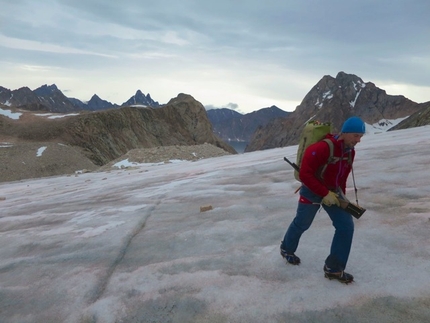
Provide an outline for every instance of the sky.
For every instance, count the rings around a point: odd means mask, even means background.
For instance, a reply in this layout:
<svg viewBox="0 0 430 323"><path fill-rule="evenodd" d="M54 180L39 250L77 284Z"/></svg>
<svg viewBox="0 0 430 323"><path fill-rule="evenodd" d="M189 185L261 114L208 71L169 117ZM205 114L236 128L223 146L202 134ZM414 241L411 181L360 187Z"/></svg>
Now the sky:
<svg viewBox="0 0 430 323"><path fill-rule="evenodd" d="M0 85L12 90L27 86L33 90L45 84L56 84L66 96L88 101L94 94L113 103L122 104L140 90L162 104L182 93L190 94L207 108L225 107L246 113L274 105L286 111L293 111L315 84L325 75L335 76L341 71L361 77L364 82L372 82L392 95L403 95L418 103L430 101L430 25L428 21L430 3L426 0L353 0L349 1L333 0L276 1L236 0L203 1L189 0L178 1L170 0L151 1L147 0L46 0L42 2L26 0L0 0Z"/></svg>
<svg viewBox="0 0 430 323"><path fill-rule="evenodd" d="M354 275L354 283L347 285L325 279L322 269L334 231L326 211L318 213L311 228L303 235L296 253L303 260L300 266L287 265L279 254L280 242L295 213L298 197L294 192L299 185L290 166L282 160L284 156L294 159L297 146L199 160L194 162L180 161L164 164L139 164L131 168L80 174L19 181L0 184L0 321L5 323L72 322L112 323L117 322L250 322L306 322L338 323L342 322L425 323L430 315L430 252L429 246L430 214L430 173L428 169L430 150L421 148L430 146L430 126L365 135L357 146L354 170L359 204L367 210L355 224L354 240L346 271ZM352 179L347 184L347 196L355 202ZM212 210L200 212L201 206L212 206ZM34 155L47 153L38 149Z"/></svg>

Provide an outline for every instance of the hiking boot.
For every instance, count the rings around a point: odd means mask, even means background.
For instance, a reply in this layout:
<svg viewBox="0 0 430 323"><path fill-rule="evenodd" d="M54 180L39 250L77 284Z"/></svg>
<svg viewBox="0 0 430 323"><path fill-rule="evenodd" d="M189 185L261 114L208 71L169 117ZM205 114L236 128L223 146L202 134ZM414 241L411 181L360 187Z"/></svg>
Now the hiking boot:
<svg viewBox="0 0 430 323"><path fill-rule="evenodd" d="M342 283L347 284L348 284L354 281L354 277L350 274L343 271L335 271L329 268L325 265L324 266L324 274L325 278L331 279L329 280L335 279Z"/></svg>
<svg viewBox="0 0 430 323"><path fill-rule="evenodd" d="M301 261L299 260L301 259L294 254L295 253L289 254L284 250L281 247L280 252L281 256L286 259L287 263L294 265L299 265Z"/></svg>

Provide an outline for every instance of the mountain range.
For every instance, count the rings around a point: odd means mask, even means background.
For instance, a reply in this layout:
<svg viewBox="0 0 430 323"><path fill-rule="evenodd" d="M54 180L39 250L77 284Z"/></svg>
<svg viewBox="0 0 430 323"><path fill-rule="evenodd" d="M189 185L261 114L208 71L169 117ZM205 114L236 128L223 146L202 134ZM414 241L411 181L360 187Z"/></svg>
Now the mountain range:
<svg viewBox="0 0 430 323"><path fill-rule="evenodd" d="M161 106L158 102L153 100L149 94L145 95L139 90L131 97L127 101L120 105L104 100L95 94L91 98L88 102L83 102L75 98L68 98L59 90L55 84L50 85L43 85L33 91L26 87L22 87L15 90L10 90L0 86L0 104L31 111L44 111L56 113L66 113L75 112L83 110L93 111L97 111L125 106L146 106L155 108Z"/></svg>
<svg viewBox="0 0 430 323"><path fill-rule="evenodd" d="M132 149L149 148L164 146L189 146L207 143L218 147L232 154L237 153L233 148L221 140L212 132L212 128L203 105L189 95L181 94L171 100L160 108L154 108L138 106L129 106L99 111L68 114L63 114L58 118L52 118L51 114L20 110L18 118L14 119L0 114L0 143L4 140L9 145L16 146L28 143L57 143L64 146L77 147L93 164L101 166L125 154ZM53 170L59 165L52 165ZM5 110L0 108L0 112Z"/></svg>
<svg viewBox="0 0 430 323"><path fill-rule="evenodd" d="M353 115L361 117L366 123L373 125L385 125L385 129L389 127L393 120L405 119L397 125L392 124L393 130L430 124L430 102L418 103L412 101L402 95L388 95L385 90L378 88L373 82L365 82L358 76L341 71L334 77L326 75L308 92L302 101L293 112L286 112L275 106L267 107L244 115L232 109L214 109L206 111L209 130L218 138L227 143L238 142L248 142L245 152L260 150L297 144L303 125L310 120L317 120L331 123L333 127L333 132L338 132L344 120ZM114 108L135 107L162 108L166 104L160 104L152 99L150 94L145 95L139 90L125 102L119 105L104 100L95 94L88 102L83 102L77 99L67 97L54 85L43 85L32 92L27 86L12 91L0 86L0 105L30 111L44 111L62 113L85 111L97 112ZM192 99L187 99L187 105L197 105L204 107L201 103ZM169 122L175 122L174 116L169 116ZM150 145L156 145L155 141ZM183 125L187 127L194 125Z"/></svg>
<svg viewBox="0 0 430 323"><path fill-rule="evenodd" d="M119 105L102 99L95 93L88 102L83 102L78 99L66 97L56 85L44 85L32 91L27 87L23 87L16 90L10 90L0 86L0 104L7 106L30 111L43 111L55 113L66 113L84 111L100 111L108 109L124 107L135 107L144 106L154 108L158 108L162 106L159 102L153 100L148 92L147 96L139 90L125 102ZM245 114L242 114L236 111L224 108L208 110L207 115L212 125L214 134L226 142L249 142L257 127L266 125L271 120L275 118L287 116L289 113L280 109L276 105Z"/></svg>
<svg viewBox="0 0 430 323"><path fill-rule="evenodd" d="M275 106L265 108L246 114L237 113L239 112L227 108L207 110L208 118L213 127L213 132L225 142L249 142L256 129L260 126L264 126L273 119L285 117L289 115L289 112L284 111Z"/></svg>

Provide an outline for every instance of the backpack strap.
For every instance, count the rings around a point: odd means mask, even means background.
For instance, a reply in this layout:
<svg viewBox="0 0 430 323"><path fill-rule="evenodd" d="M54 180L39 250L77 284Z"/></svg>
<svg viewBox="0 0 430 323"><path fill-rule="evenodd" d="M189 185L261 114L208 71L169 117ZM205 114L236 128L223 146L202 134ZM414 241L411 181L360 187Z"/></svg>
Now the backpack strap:
<svg viewBox="0 0 430 323"><path fill-rule="evenodd" d="M334 145L332 141L329 139L327 138L322 140L327 143L329 147L329 157L326 165L330 163L333 163L334 157Z"/></svg>
<svg viewBox="0 0 430 323"><path fill-rule="evenodd" d="M329 156L326 163L322 168L318 175L323 180L323 176L326 169L329 164L334 164L341 160L348 160L348 164L350 165L352 164L352 160L351 151L349 151L348 156L349 157L335 157L334 154L334 145L332 141L330 139L326 138L326 139L321 140L327 143L329 147Z"/></svg>

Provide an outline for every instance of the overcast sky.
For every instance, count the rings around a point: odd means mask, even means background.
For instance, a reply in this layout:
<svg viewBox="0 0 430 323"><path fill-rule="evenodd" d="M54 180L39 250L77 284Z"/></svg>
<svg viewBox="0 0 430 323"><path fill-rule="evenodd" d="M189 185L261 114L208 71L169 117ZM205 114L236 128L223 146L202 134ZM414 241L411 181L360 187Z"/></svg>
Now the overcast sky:
<svg viewBox="0 0 430 323"><path fill-rule="evenodd" d="M214 1L180 0L126 0L122 1L104 0L0 0L0 85L12 90L25 86L33 90L44 84L56 84L65 95L87 101L94 94L114 103L121 104L130 98L139 89L161 103L166 103L179 93L188 93L207 107L229 107L245 113L273 105L292 112L314 85L325 75L336 76L339 71L357 75L367 82L372 82L390 94L402 94L416 102L430 101L430 20L430 4L429 0L349 0L312 0L290 1L222 0Z"/></svg>

